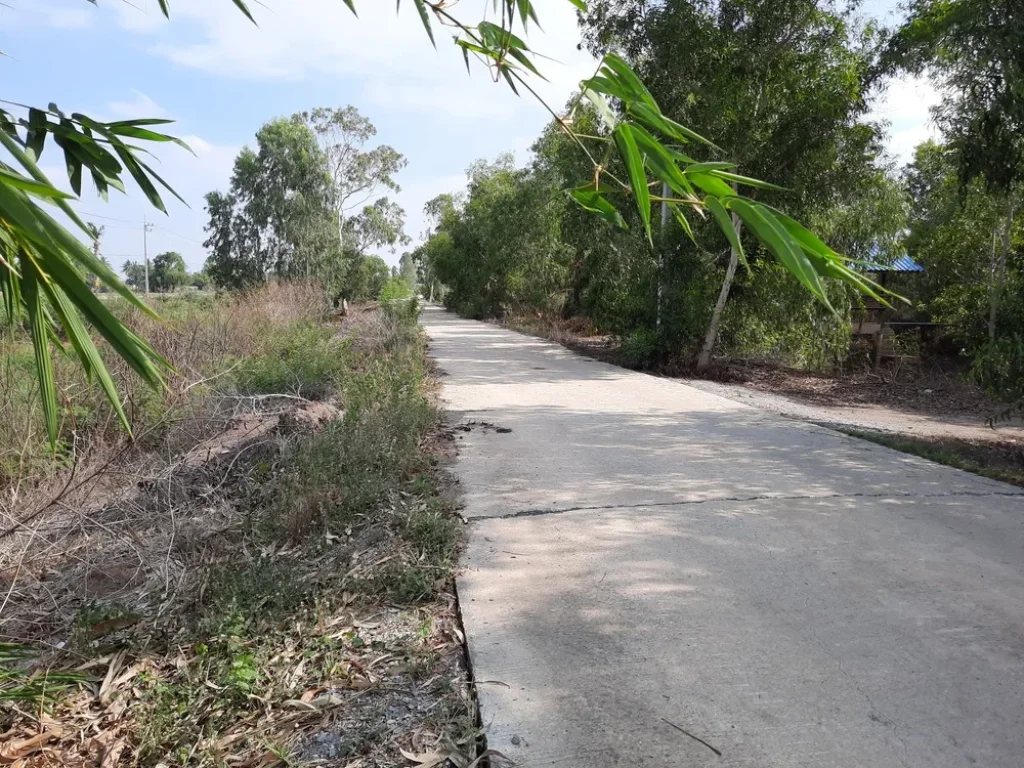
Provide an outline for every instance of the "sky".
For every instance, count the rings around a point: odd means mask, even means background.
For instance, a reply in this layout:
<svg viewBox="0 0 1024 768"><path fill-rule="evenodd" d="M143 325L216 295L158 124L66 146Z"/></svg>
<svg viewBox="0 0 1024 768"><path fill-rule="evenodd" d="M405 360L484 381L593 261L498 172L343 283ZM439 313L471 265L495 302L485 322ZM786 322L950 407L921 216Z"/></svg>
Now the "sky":
<svg viewBox="0 0 1024 768"><path fill-rule="evenodd" d="M159 147L155 168L187 202L186 206L166 195L167 215L153 209L129 182L127 197L112 190L106 204L85 183L80 208L85 219L105 227L101 250L115 267L143 255L143 221L153 224L146 241L150 258L163 251L179 251L193 271L204 263L204 193L227 188L234 157L265 121L318 106L355 105L379 130L375 142L390 144L407 156L408 166L396 177L402 189L396 197L407 213L406 232L417 241L425 228L422 205L437 194L464 188L466 168L475 160L513 150L521 163L550 116L533 98L518 98L502 83L494 84L481 67L469 74L446 29L434 29L439 48L432 47L410 0L396 13L392 2L357 0L358 20L340 0L249 0L258 27L247 22L228 0L170 0L171 21L165 20L154 0L6 0L0 6L3 95L7 100L35 105L55 102L64 112L78 111L103 120L159 116L177 121L168 131L188 142L194 155L171 145ZM538 92L555 110L564 104L580 80L591 75L596 62L578 47L580 39L573 8L567 0L534 0L545 32L530 32L530 47L555 60L541 62L549 82L535 81ZM938 96L926 80L905 79L892 82L875 103L873 116L890 122L889 152L906 162L916 144L934 134L927 112ZM891 24L897 19L893 0L867 0L863 11ZM66 178L60 151L50 145L40 162L52 180ZM465 20L478 20L484 14L484 0L462 0L456 8ZM390 263L397 263L397 254L381 253Z"/></svg>

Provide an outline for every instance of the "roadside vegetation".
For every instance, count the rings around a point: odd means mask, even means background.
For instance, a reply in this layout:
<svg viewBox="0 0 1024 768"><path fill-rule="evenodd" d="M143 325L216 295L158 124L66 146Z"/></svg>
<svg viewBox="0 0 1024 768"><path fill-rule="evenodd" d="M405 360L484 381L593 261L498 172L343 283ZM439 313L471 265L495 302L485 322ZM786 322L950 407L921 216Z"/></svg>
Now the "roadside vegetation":
<svg viewBox="0 0 1024 768"><path fill-rule="evenodd" d="M145 333L176 371L164 392L151 390L126 371L117 373L136 438L129 442L106 402L70 363L58 371L64 406L58 454L50 454L22 338L7 336L3 381L4 475L0 519L0 651L0 759L16 765L283 766L321 764L407 765L404 754L441 753L466 766L476 755L477 737L452 589L452 573L461 535L439 462L452 451L436 414L414 302L393 294L380 306L354 306L339 322L319 286L274 283L237 296L170 297L160 305L166 326L125 310L125 322Z"/></svg>
<svg viewBox="0 0 1024 768"><path fill-rule="evenodd" d="M598 0L582 22L585 44L593 53L621 50L667 116L714 140L739 172L776 184L784 189L757 189L750 195L805 221L835 249L862 262L887 266L906 253L925 269L923 273L891 276L890 287L910 302L892 301L905 318L939 324L924 346L912 328L893 341L907 378L915 372L908 359L925 355L956 358L963 373L999 398L1021 398L1024 374L1020 329L1024 320L1024 231L1021 227L1021 76L1018 37L1021 22L1010 10L973 0L909 2L905 22L890 30L868 17L862 3L669 1L654 8L642 2ZM872 350L856 344L851 330L865 299L850 283L828 281L832 314L788 272L746 226L739 229L750 270L739 268L713 217L692 217L693 239L669 217L649 243L636 216L630 233L594 220L560 192L587 173L588 160L555 121L535 140L531 160L519 167L509 155L470 166L467 186L427 203L431 237L415 251L424 293L433 292L450 308L473 318L497 318L547 334L604 337L623 365L704 375L713 365L748 359L811 371L856 371L874 365ZM934 113L940 136L919 146L906 166L885 152L886 127L869 112L897 73L930 73L944 99ZM581 134L607 135L608 128L596 106L572 100L573 127Z"/></svg>

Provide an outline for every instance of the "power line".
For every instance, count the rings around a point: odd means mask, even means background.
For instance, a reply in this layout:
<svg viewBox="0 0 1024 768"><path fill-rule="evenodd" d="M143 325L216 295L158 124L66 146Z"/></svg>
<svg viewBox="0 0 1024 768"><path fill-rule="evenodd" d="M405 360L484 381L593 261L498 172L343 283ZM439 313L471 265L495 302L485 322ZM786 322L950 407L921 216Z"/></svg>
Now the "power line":
<svg viewBox="0 0 1024 768"><path fill-rule="evenodd" d="M182 240L198 246L202 244L192 239L182 235L167 228L162 226L157 225L156 228L160 231L178 238Z"/></svg>
<svg viewBox="0 0 1024 768"><path fill-rule="evenodd" d="M91 213L81 211L77 211L80 215L95 218L125 223L138 225L140 222L125 219L112 217Z"/></svg>

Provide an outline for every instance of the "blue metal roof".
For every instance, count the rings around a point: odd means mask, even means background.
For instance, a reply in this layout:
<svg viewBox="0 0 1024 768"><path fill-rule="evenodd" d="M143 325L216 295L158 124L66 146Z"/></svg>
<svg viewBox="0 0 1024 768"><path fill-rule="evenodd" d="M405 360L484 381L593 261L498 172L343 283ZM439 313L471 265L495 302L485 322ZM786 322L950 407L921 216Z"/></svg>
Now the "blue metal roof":
<svg viewBox="0 0 1024 768"><path fill-rule="evenodd" d="M908 273L925 272L924 267L920 265L907 255L902 255L895 260L891 265L875 264L870 264L865 267L866 272L885 272Z"/></svg>

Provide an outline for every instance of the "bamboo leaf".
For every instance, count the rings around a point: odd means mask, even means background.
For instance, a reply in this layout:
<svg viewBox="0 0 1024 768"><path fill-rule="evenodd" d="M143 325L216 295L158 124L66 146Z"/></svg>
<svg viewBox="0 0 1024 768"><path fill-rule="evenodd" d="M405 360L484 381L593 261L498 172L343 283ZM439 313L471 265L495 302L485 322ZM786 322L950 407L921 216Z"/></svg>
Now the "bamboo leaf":
<svg viewBox="0 0 1024 768"><path fill-rule="evenodd" d="M739 259L749 274L751 270L739 236L729 213L717 197L707 196L704 201L708 209L712 213L731 246L737 253Z"/></svg>
<svg viewBox="0 0 1024 768"><path fill-rule="evenodd" d="M247 17L249 21L256 25L256 21L251 13L244 0L233 0L234 5Z"/></svg>
<svg viewBox="0 0 1024 768"><path fill-rule="evenodd" d="M693 194L693 188L667 151L658 141L641 126L629 123L628 128L639 148L643 152L647 164L658 179L667 183L677 194L684 196Z"/></svg>
<svg viewBox="0 0 1024 768"><path fill-rule="evenodd" d="M618 121L607 101L602 94L590 88L585 88L583 94L595 107L605 125L609 130L614 129Z"/></svg>
<svg viewBox="0 0 1024 768"><path fill-rule="evenodd" d="M689 180L695 185L708 194L721 198L735 196L736 192L726 182L719 178L706 173L690 173L688 167L684 172Z"/></svg>
<svg viewBox="0 0 1024 768"><path fill-rule="evenodd" d="M634 97L654 110L660 112L653 97L629 65L618 54L610 53L605 55L602 61L604 65L603 70L605 76L612 80L616 80Z"/></svg>
<svg viewBox="0 0 1024 768"><path fill-rule="evenodd" d="M653 243L651 228L651 212L650 193L648 188L644 164L629 124L620 124L613 132L613 138L622 160L626 167L630 182L630 187L643 223L648 241Z"/></svg>
<svg viewBox="0 0 1024 768"><path fill-rule="evenodd" d="M27 311L27 321L33 346L34 358L42 402L44 419L51 450L56 451L58 413L56 399L56 385L50 346L49 324L44 308L35 270L23 268L22 285L22 296L25 302ZM22 250L22 262L27 261L30 257Z"/></svg>
<svg viewBox="0 0 1024 768"><path fill-rule="evenodd" d="M657 108L641 102L635 102L627 105L627 111L633 116L653 129L662 133L683 143L690 141L696 141L720 151L720 147L702 136L665 116Z"/></svg>
<svg viewBox="0 0 1024 768"><path fill-rule="evenodd" d="M828 299L820 276L802 250L784 228L766 208L737 197L729 198L728 207L735 211L756 236L797 279L825 306L831 311L835 311Z"/></svg>
<svg viewBox="0 0 1024 768"><path fill-rule="evenodd" d="M671 203L669 206L676 220L692 242L696 245L697 243L696 238L690 223L677 204Z"/></svg>
<svg viewBox="0 0 1024 768"><path fill-rule="evenodd" d="M726 181L733 182L747 186L764 189L779 191L787 191L786 188L768 182L722 170L711 171L711 175L721 178Z"/></svg>
<svg viewBox="0 0 1024 768"><path fill-rule="evenodd" d="M618 210L603 196L592 188L584 187L567 191L569 196L582 207L586 210L599 216L617 227L628 230L628 226Z"/></svg>
<svg viewBox="0 0 1024 768"><path fill-rule="evenodd" d="M434 48L436 49L436 45L427 7L424 0L414 0L418 12L422 23ZM352 0L346 0L350 7L355 12L352 4Z"/></svg>
<svg viewBox="0 0 1024 768"><path fill-rule="evenodd" d="M72 196L50 185L30 179L0 167L0 182L38 197L50 199L71 199Z"/></svg>

